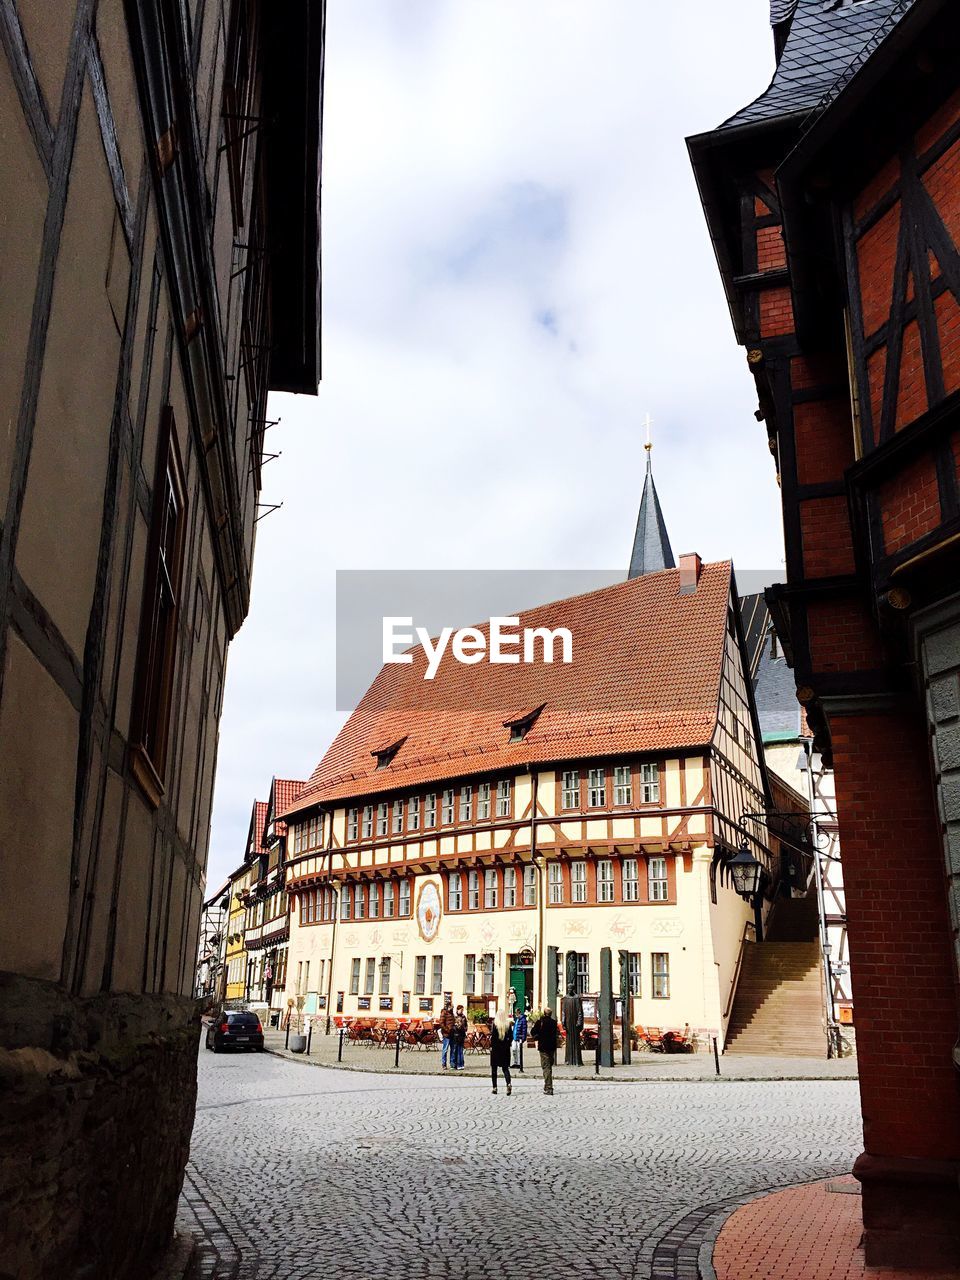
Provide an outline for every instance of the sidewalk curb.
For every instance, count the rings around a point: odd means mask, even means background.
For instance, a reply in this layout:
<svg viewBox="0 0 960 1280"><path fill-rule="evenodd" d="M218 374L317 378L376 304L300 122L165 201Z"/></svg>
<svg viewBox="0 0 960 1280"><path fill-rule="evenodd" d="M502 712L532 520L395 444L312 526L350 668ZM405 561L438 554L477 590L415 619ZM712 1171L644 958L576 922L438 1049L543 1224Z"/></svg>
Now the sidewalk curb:
<svg viewBox="0 0 960 1280"><path fill-rule="evenodd" d="M628 1077L591 1074L555 1077L560 1082L634 1085L648 1083L724 1084L797 1082L810 1083L845 1081L858 1081L858 1076L758 1075L689 1077L659 1075ZM345 1063L331 1063L318 1061L303 1055L294 1055L287 1051L265 1046L263 1052L294 1063L328 1070L349 1072L359 1074L380 1074L396 1076L437 1078L486 1079L486 1074L466 1074L453 1077L439 1068L432 1071L413 1071L386 1065L382 1070Z"/></svg>

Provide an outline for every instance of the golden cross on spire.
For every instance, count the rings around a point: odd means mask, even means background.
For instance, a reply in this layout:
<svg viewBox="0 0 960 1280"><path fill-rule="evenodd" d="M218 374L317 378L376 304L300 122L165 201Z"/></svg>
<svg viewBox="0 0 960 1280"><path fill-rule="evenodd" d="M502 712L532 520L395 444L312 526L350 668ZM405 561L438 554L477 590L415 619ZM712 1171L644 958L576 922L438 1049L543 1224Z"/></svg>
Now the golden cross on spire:
<svg viewBox="0 0 960 1280"><path fill-rule="evenodd" d="M653 424L653 420L648 412L646 413L644 423L646 435L646 441L644 447L648 454L652 450L651 427Z"/></svg>

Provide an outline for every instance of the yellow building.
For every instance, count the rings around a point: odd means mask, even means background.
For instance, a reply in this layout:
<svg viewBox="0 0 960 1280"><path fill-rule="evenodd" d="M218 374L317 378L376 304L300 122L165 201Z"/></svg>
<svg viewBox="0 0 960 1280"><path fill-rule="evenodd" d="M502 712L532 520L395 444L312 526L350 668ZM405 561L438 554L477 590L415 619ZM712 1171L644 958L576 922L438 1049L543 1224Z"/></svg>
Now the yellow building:
<svg viewBox="0 0 960 1280"><path fill-rule="evenodd" d="M599 992L601 948L618 951L627 953L633 1022L724 1037L741 946L777 894L790 892L761 816L771 799L750 688L731 565L702 565L694 555L667 569L520 615L520 627L568 628L574 645L571 664L463 665L447 653L433 681L424 681L425 658L383 669L286 815L293 833L286 871L291 903L289 982L310 1011L349 1016L427 1016L439 1012L445 996L477 1007L554 1004L571 981L582 996ZM757 912L735 894L722 870L745 839L764 869L764 896Z"/></svg>
<svg viewBox="0 0 960 1280"><path fill-rule="evenodd" d="M247 954L245 944L246 894L254 871L246 861L230 877L229 892L230 896L225 955L225 975L224 1000L232 1004L240 1004L244 1002L246 991ZM255 802L265 808L263 802Z"/></svg>

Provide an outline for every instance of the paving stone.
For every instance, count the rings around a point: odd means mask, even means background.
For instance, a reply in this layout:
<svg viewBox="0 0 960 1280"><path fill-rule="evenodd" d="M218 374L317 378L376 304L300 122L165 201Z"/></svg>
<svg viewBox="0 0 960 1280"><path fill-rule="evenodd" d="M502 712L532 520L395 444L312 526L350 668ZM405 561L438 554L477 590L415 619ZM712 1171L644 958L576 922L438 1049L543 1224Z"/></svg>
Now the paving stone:
<svg viewBox="0 0 960 1280"><path fill-rule="evenodd" d="M492 1096L485 1078L308 1069L302 1062L271 1055L214 1055L201 1051L198 1111L177 1228L199 1242L191 1280L299 1280L336 1276L351 1280L528 1280L534 1258L549 1258L551 1280L599 1280L659 1276L695 1280L700 1239L737 1204L763 1190L845 1172L861 1148L857 1085L851 1080L635 1080L604 1088L589 1080L558 1080L556 1096L546 1098L538 1078L518 1079L512 1097Z"/></svg>

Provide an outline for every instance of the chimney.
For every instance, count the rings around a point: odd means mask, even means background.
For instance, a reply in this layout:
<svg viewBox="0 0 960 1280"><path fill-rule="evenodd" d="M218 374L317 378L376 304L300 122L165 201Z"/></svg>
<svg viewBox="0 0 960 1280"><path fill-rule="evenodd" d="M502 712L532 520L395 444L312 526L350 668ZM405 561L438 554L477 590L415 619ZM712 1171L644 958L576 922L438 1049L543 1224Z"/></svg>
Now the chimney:
<svg viewBox="0 0 960 1280"><path fill-rule="evenodd" d="M680 555L679 568L680 594L691 594L696 592L702 568L702 562L700 556L694 552Z"/></svg>

